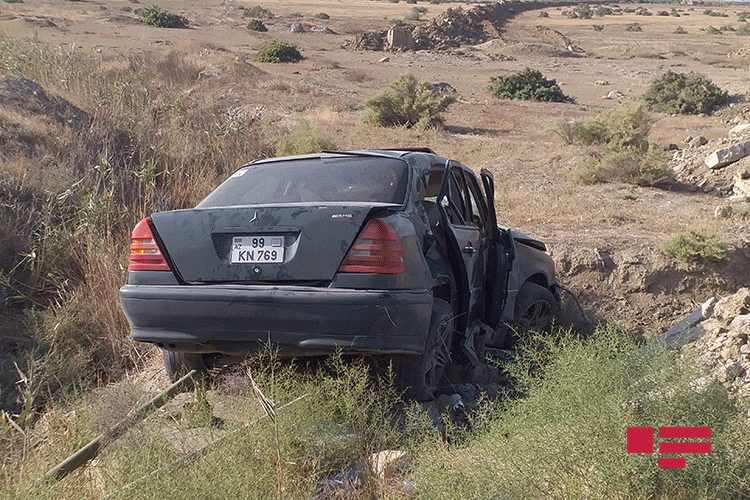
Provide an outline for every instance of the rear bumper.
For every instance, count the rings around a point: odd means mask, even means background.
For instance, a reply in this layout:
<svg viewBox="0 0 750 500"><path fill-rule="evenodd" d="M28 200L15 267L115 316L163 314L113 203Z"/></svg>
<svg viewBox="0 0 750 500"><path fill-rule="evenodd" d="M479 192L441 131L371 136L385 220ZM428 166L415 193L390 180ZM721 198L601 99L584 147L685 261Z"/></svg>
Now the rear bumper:
<svg viewBox="0 0 750 500"><path fill-rule="evenodd" d="M284 357L327 354L339 349L345 352L389 354L400 353L421 353L424 348L432 307L432 296L428 290L363 290L278 286L212 285L208 286L126 285L119 290L122 306L131 327L131 338L138 341L149 342L170 350L194 352L213 352L240 356L255 353L269 341Z"/></svg>

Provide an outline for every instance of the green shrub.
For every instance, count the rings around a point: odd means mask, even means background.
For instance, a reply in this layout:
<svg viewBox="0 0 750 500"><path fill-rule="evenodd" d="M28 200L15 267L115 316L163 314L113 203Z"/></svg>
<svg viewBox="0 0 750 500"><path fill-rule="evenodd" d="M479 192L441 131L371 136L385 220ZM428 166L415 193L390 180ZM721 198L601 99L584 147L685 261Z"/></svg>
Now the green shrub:
<svg viewBox="0 0 750 500"><path fill-rule="evenodd" d="M720 35L722 34L721 30L718 29L713 26L708 26L708 27L704 29L700 29L710 35Z"/></svg>
<svg viewBox="0 0 750 500"><path fill-rule="evenodd" d="M330 17L327 13L323 12L322 12L314 15L315 18L325 20L330 19Z"/></svg>
<svg viewBox="0 0 750 500"><path fill-rule="evenodd" d="M565 124L557 124L553 131L564 138L567 142L591 146L600 146L601 150L593 154L581 162L571 176L571 181L586 184L605 182L624 182L644 186L655 186L668 184L673 181L673 175L667 164L668 153L661 148L648 142L647 138L650 127L650 119L644 105L630 104L611 112L606 112L597 117Z"/></svg>
<svg viewBox="0 0 750 500"><path fill-rule="evenodd" d="M630 32L641 32L642 28L640 24L638 23L628 23L630 24L626 25L625 31Z"/></svg>
<svg viewBox="0 0 750 500"><path fill-rule="evenodd" d="M613 15L613 10L609 7L600 5L595 8L594 12L596 16L602 17L606 15Z"/></svg>
<svg viewBox="0 0 750 500"><path fill-rule="evenodd" d="M670 16L670 12L666 11L660 11L656 14L659 16L663 16L667 17Z"/></svg>
<svg viewBox="0 0 750 500"><path fill-rule="evenodd" d="M562 92L556 81L545 78L540 71L527 68L525 70L507 75L502 75L491 78L491 83L488 90L498 98L543 101L564 102L570 99Z"/></svg>
<svg viewBox="0 0 750 500"><path fill-rule="evenodd" d="M432 85L427 82L419 81L411 74L404 74L390 84L386 90L366 101L365 106L369 108L364 118L366 121L385 126L403 126L423 129L432 124L440 122L439 114L455 101L455 96L441 95L434 90Z"/></svg>
<svg viewBox="0 0 750 500"><path fill-rule="evenodd" d="M265 45L259 49L254 59L256 62L275 63L293 63L301 61L303 58L296 46L282 41L275 40Z"/></svg>
<svg viewBox="0 0 750 500"><path fill-rule="evenodd" d="M139 17L141 23L147 25L165 28L186 28L189 24L189 20L182 16L170 13L154 5L141 10Z"/></svg>
<svg viewBox="0 0 750 500"><path fill-rule="evenodd" d="M676 34L687 34L688 32L681 26L677 26L673 33Z"/></svg>
<svg viewBox="0 0 750 500"><path fill-rule="evenodd" d="M700 263L707 262L716 264L726 262L727 260L727 254L728 244L716 236L710 236L704 235L695 231L678 235L659 245L659 250L666 255L684 263Z"/></svg>
<svg viewBox="0 0 750 500"><path fill-rule="evenodd" d="M750 35L750 24L746 23L740 26L740 27L736 29L736 33L737 35L746 36Z"/></svg>
<svg viewBox="0 0 750 500"><path fill-rule="evenodd" d="M708 9L703 12L703 13L708 16L713 17L729 17L726 13L716 12L709 9Z"/></svg>
<svg viewBox="0 0 750 500"><path fill-rule="evenodd" d="M719 31L724 32L735 32L736 30L733 26L729 25L724 25L719 28Z"/></svg>
<svg viewBox="0 0 750 500"><path fill-rule="evenodd" d="M336 150L338 148L331 138L324 135L317 130L313 128L307 122L303 122L291 132L277 141L276 146L276 152L277 156L283 156L300 155L316 153L326 150Z"/></svg>
<svg viewBox="0 0 750 500"><path fill-rule="evenodd" d="M541 11L538 16L538 17L543 18L549 18L549 16L548 12L544 11Z"/></svg>
<svg viewBox="0 0 750 500"><path fill-rule="evenodd" d="M265 25L262 20L258 19L252 19L248 22L247 27L247 29L254 31L262 32L266 32L268 31L266 26Z"/></svg>
<svg viewBox="0 0 750 500"><path fill-rule="evenodd" d="M588 4L580 4L574 8L570 13L568 17L575 18L585 19L589 19L593 16L593 12L591 8Z"/></svg>
<svg viewBox="0 0 750 500"><path fill-rule="evenodd" d="M643 349L625 332L610 326L598 328L590 338L554 335L543 336L524 348L508 371L527 389L523 397L486 410L486 415L472 420L473 435L461 443L449 432L447 445L438 446L426 444L414 459L412 480L419 485L420 498L441 499L551 499L709 499L744 498L750 495L750 435L747 431L747 408L731 401L722 385L711 378L696 358L654 343ZM659 469L659 454L626 454L626 427L657 427L662 426L711 426L711 455L686 455L686 469Z"/></svg>
<svg viewBox="0 0 750 500"><path fill-rule="evenodd" d="M710 113L727 104L728 93L722 90L707 78L695 72L686 73L677 73L669 71L661 77L653 81L642 98L648 109L671 114L695 114Z"/></svg>
<svg viewBox="0 0 750 500"><path fill-rule="evenodd" d="M602 25L595 24L591 26L594 31L602 31L604 30L604 26Z"/></svg>
<svg viewBox="0 0 750 500"><path fill-rule="evenodd" d="M258 5L252 7L244 8L243 17L249 17L265 19L272 19L276 16L268 9Z"/></svg>

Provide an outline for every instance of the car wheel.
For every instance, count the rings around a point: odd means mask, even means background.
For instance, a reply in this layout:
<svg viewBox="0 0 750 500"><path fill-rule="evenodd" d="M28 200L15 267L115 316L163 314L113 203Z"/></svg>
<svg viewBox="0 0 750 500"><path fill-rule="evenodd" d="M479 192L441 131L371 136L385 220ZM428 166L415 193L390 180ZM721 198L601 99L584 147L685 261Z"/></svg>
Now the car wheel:
<svg viewBox="0 0 750 500"><path fill-rule="evenodd" d="M435 298L433 305L430 326L424 352L420 355L405 355L399 357L397 365L397 388L403 391L404 398L410 400L424 401L430 399L438 387L450 358L450 349L452 342L454 325L452 308L446 301Z"/></svg>
<svg viewBox="0 0 750 500"><path fill-rule="evenodd" d="M526 281L521 287L516 298L514 310L514 325L518 333L524 333L530 331L542 331L548 328L552 322L559 309L559 304L551 292L546 288L535 283Z"/></svg>
<svg viewBox="0 0 750 500"><path fill-rule="evenodd" d="M207 366L203 355L196 353L189 353L177 351L172 351L163 349L163 358L166 371L170 379L174 382L191 370L195 370L202 374L207 372Z"/></svg>

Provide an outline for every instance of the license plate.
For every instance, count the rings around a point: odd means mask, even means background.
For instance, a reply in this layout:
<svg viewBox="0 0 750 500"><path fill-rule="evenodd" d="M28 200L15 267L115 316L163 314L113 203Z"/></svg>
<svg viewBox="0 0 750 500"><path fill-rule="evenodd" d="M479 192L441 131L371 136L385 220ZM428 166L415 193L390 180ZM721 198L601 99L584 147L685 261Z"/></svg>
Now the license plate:
<svg viewBox="0 0 750 500"><path fill-rule="evenodd" d="M282 263L284 259L284 255L283 236L249 235L250 236L233 237L231 257L231 263L235 264Z"/></svg>

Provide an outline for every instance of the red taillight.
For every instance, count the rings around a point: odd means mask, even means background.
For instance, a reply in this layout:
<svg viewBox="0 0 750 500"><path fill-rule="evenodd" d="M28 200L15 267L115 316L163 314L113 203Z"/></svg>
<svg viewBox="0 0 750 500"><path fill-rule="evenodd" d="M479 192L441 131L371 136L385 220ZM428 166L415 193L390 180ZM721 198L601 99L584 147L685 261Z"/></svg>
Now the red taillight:
<svg viewBox="0 0 750 500"><path fill-rule="evenodd" d="M133 229L131 237L129 271L170 271L170 268L154 238L151 228L151 218L144 218Z"/></svg>
<svg viewBox="0 0 750 500"><path fill-rule="evenodd" d="M382 219L372 219L367 224L349 251L338 272L389 274L401 274L404 270L403 252L400 240L393 227Z"/></svg>

